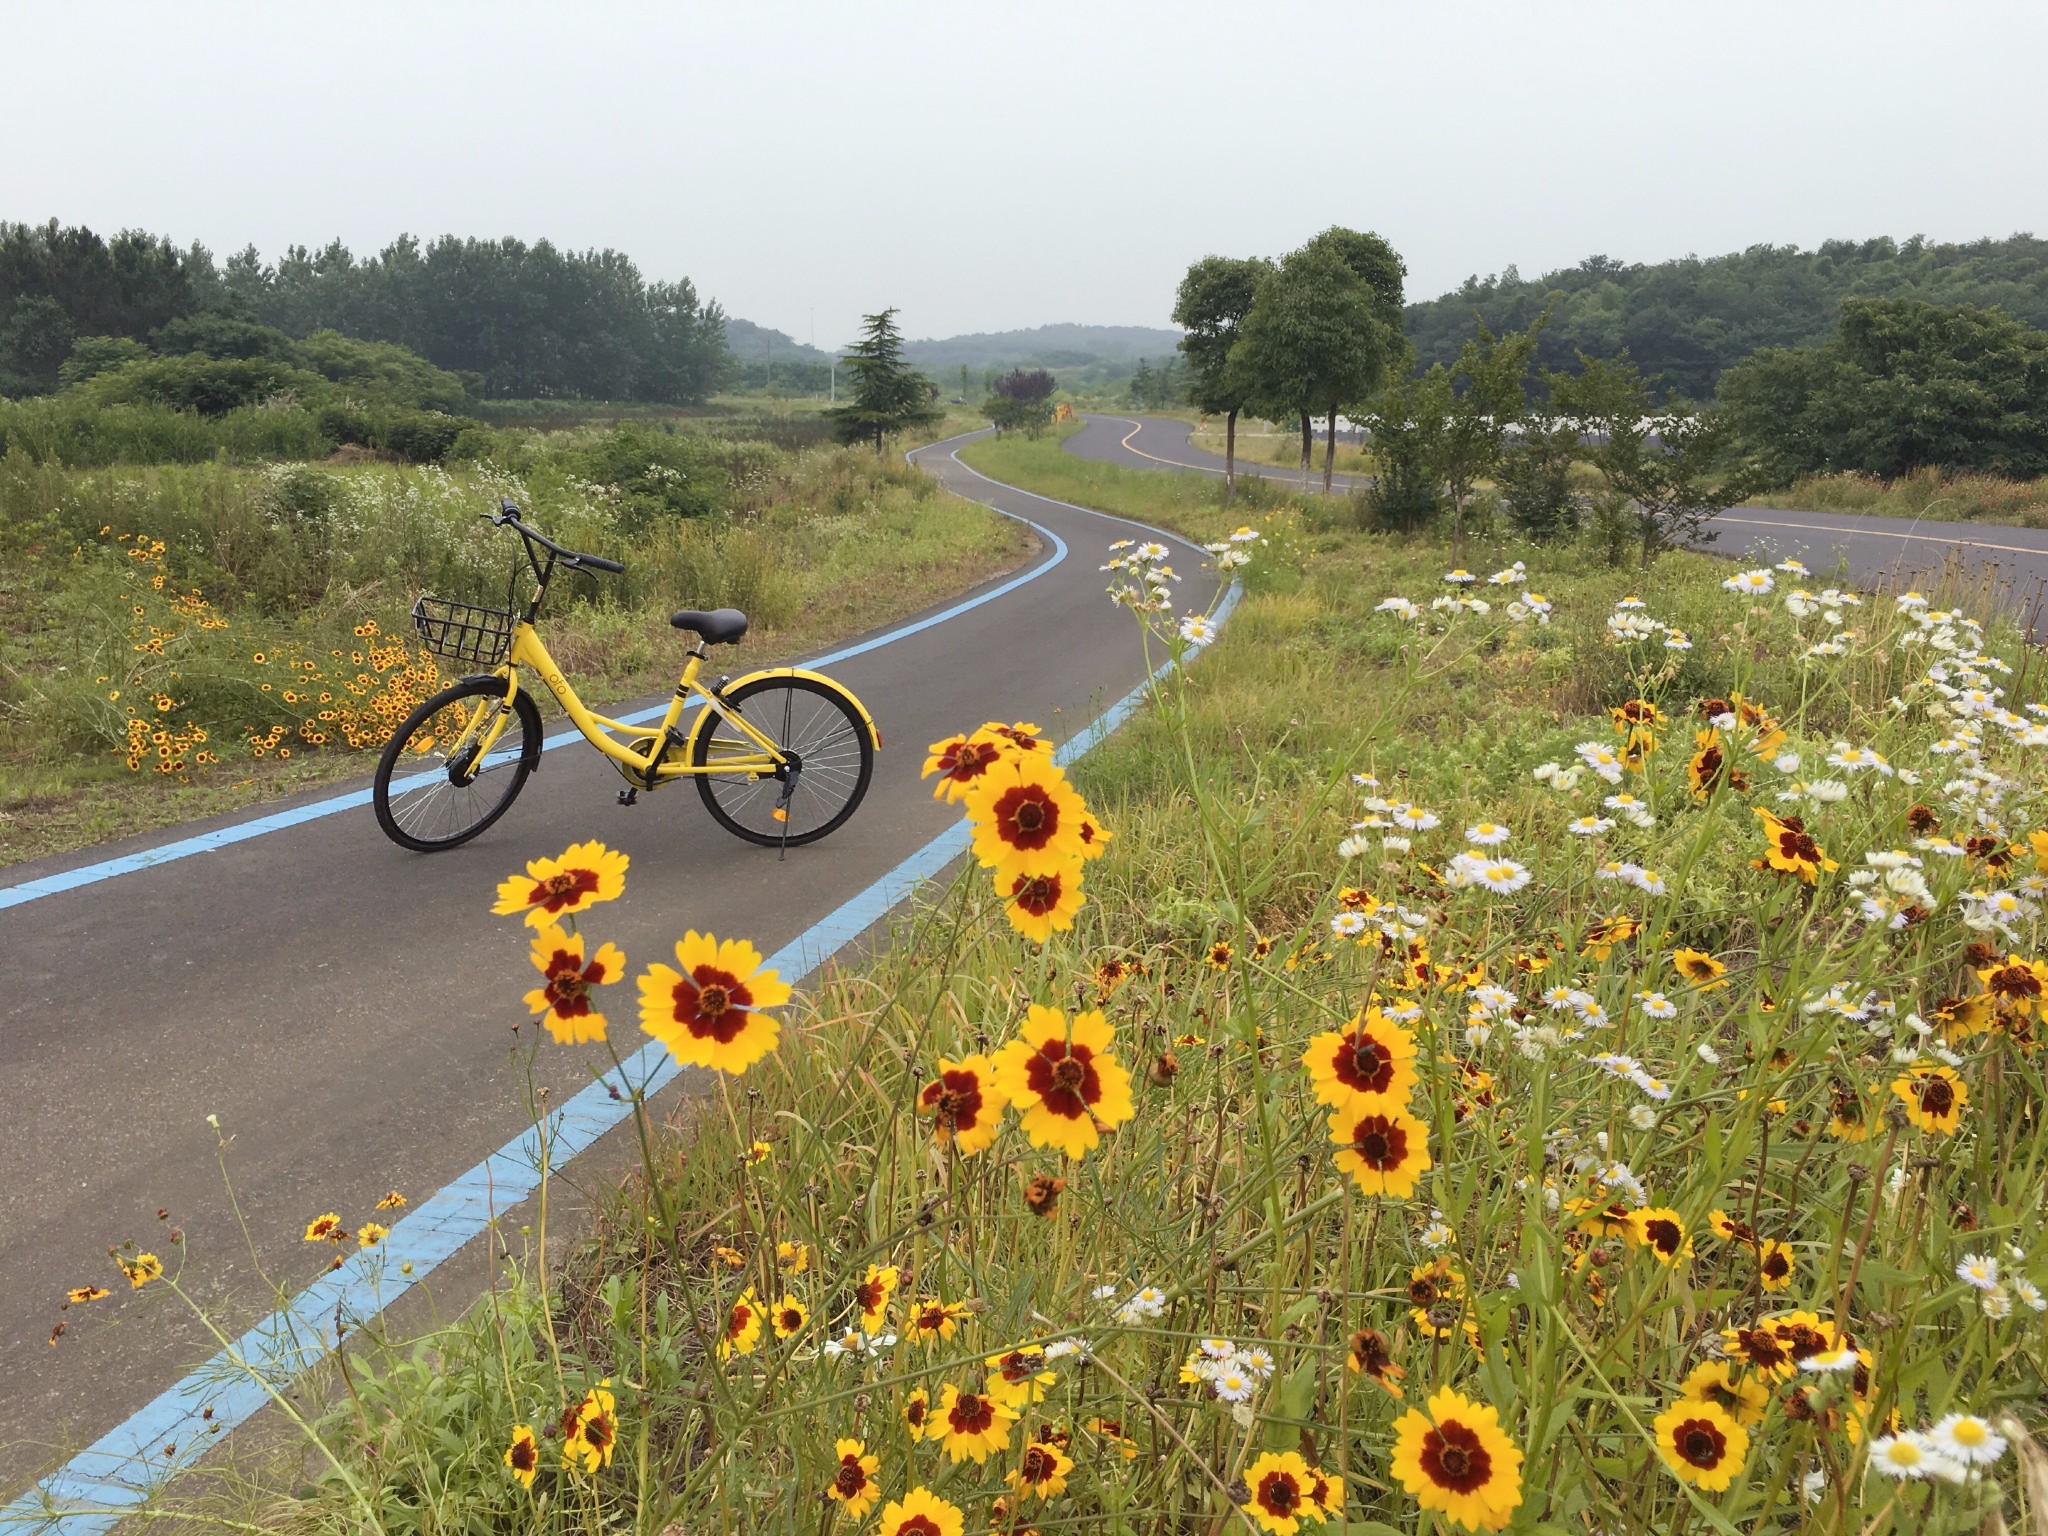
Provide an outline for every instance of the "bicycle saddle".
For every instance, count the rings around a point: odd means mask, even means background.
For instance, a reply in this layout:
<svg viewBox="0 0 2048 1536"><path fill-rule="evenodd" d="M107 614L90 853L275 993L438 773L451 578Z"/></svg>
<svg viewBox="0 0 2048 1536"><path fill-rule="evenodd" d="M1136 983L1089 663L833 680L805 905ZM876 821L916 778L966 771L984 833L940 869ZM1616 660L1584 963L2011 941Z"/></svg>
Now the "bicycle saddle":
<svg viewBox="0 0 2048 1536"><path fill-rule="evenodd" d="M695 632L705 644L736 643L748 630L748 618L742 611L727 608L712 611L684 610L673 613L670 621L673 627Z"/></svg>

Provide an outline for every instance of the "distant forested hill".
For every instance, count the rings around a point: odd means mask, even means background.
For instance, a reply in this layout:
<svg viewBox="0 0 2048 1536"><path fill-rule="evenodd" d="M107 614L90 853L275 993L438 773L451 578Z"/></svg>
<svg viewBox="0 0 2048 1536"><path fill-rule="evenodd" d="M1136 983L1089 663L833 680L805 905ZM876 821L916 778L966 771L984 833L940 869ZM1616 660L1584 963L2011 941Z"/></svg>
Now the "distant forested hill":
<svg viewBox="0 0 2048 1536"><path fill-rule="evenodd" d="M1141 357L1160 359L1174 355L1182 333L1176 329L1060 323L1023 330L958 335L950 338L907 341L903 350L907 359L925 370L1027 366L1055 369L1082 367L1090 363L1133 362Z"/></svg>
<svg viewBox="0 0 2048 1536"><path fill-rule="evenodd" d="M1406 309L1406 328L1420 363L1450 362L1471 330L1474 310L1496 331L1526 327L1554 295L1553 317L1539 344L1539 360L1557 369L1574 365L1574 350L1607 357L1625 347L1645 373L1697 400L1712 396L1721 371L1760 348L1818 343L1834 333L1843 299L1850 296L1910 297L1944 305L1997 305L2029 325L2048 329L2048 241L2022 234L1958 245L1909 240L1828 241L1815 250L1763 245L1722 256L1628 265L1600 255L1534 280L1522 279L1514 268Z"/></svg>

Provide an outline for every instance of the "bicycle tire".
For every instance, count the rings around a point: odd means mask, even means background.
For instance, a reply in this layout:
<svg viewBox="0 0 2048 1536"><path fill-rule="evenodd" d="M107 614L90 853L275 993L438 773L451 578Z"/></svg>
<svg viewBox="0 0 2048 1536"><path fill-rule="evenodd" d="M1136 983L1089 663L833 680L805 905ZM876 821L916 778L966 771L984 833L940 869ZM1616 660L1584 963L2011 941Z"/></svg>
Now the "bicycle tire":
<svg viewBox="0 0 2048 1536"><path fill-rule="evenodd" d="M467 722L436 721L446 710L474 701L503 706L505 683L500 677L466 677L426 700L395 730L380 756L373 787L373 803L380 827L393 842L415 852L443 851L466 843L496 822L514 802L538 761L542 740L542 727L537 706L526 692L517 693L510 704L515 716L481 768L455 763L437 749L443 737Z"/></svg>
<svg viewBox="0 0 2048 1536"><path fill-rule="evenodd" d="M694 774L701 798L715 820L731 834L764 847L797 846L819 841L841 827L862 802L872 775L875 752L870 728L858 707L840 689L810 678L771 675L744 682L721 695L721 703L775 742L780 751L795 752L800 768L786 823L775 820L785 782L782 775L766 776L751 772ZM759 753L752 741L708 708L691 739L691 766L711 766L718 753Z"/></svg>

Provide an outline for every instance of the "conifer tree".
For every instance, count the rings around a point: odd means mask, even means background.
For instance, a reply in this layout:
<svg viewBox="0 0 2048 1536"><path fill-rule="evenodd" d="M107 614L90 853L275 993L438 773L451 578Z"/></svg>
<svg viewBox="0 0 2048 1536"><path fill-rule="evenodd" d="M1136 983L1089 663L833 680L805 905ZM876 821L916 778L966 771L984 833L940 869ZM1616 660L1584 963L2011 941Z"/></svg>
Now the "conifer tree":
<svg viewBox="0 0 2048 1536"><path fill-rule="evenodd" d="M848 404L829 411L841 443L872 442L879 455L888 434L937 421L940 413L932 407L935 388L923 374L907 366L902 357L902 337L893 320L897 311L892 308L865 317L864 335L843 361L853 375L852 398Z"/></svg>

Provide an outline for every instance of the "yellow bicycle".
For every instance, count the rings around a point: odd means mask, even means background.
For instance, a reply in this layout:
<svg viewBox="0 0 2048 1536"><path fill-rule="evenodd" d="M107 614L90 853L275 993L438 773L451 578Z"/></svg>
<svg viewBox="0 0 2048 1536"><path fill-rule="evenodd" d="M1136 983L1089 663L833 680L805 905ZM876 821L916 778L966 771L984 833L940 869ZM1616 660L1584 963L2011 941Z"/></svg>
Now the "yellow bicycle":
<svg viewBox="0 0 2048 1536"><path fill-rule="evenodd" d="M372 798L381 829L400 846L421 852L453 848L480 834L504 814L538 765L544 740L539 710L522 672L538 675L579 732L615 766L627 783L618 800L627 806L671 779L693 777L712 816L732 834L767 847L813 843L845 824L865 795L882 737L872 718L853 693L823 674L786 666L704 684L705 647L739 641L749 627L745 614L733 609L676 611L670 623L697 637L660 723L635 725L593 712L578 697L533 626L556 570L623 573L621 562L569 550L522 522L518 506L506 499L490 520L519 534L536 585L522 615L509 603L502 609L420 595L411 613L420 641L441 657L477 669L420 704L386 743L376 772ZM701 706L687 723L683 715L694 699Z"/></svg>

